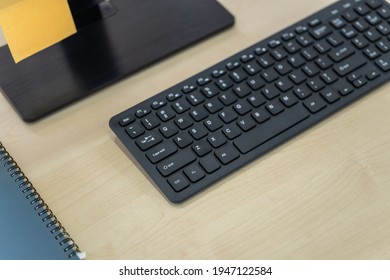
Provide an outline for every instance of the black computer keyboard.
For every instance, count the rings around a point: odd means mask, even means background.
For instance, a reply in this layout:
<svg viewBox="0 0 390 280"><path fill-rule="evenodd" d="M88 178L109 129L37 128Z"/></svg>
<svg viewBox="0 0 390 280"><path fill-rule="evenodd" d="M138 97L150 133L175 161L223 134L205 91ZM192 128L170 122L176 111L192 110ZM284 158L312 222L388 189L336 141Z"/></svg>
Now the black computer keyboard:
<svg viewBox="0 0 390 280"><path fill-rule="evenodd" d="M252 46L200 73L113 117L109 125L121 141L154 182L171 202L180 203L280 144L317 123L385 82L389 79L390 61L390 6L384 1L377 0L357 1L349 0L336 3Z"/></svg>

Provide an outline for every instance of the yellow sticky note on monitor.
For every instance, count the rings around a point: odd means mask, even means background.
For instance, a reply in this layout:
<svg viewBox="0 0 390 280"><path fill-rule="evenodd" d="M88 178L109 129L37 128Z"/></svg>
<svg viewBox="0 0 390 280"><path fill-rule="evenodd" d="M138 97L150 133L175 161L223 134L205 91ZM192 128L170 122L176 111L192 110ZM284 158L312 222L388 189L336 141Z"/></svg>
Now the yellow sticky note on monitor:
<svg viewBox="0 0 390 280"><path fill-rule="evenodd" d="M75 33L76 29L70 9L67 0L21 0L0 10L0 26L2 27L4 35L16 63L56 43Z"/></svg>
<svg viewBox="0 0 390 280"><path fill-rule="evenodd" d="M0 0L0 9L2 9L6 7L16 3L20 1L21 0Z"/></svg>

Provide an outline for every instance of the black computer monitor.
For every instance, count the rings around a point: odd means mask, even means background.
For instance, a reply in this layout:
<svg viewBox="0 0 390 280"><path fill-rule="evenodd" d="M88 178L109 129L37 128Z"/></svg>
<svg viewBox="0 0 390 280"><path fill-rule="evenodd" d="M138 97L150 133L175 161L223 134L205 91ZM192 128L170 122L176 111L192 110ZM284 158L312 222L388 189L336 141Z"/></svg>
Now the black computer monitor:
<svg viewBox="0 0 390 280"><path fill-rule="evenodd" d="M234 21L233 16L215 0L68 0L74 17L78 32L70 37L16 64L12 59L8 46L0 47L0 86L5 96L23 119L28 122L35 121L72 103L169 55L232 25Z"/></svg>

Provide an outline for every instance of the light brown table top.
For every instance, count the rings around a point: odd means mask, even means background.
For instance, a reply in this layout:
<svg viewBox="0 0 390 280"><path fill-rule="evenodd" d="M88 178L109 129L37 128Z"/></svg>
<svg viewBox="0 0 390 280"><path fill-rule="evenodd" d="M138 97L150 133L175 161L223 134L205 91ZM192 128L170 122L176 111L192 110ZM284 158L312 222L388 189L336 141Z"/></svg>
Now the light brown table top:
<svg viewBox="0 0 390 280"><path fill-rule="evenodd" d="M176 206L169 203L119 148L108 126L109 119L114 115L169 87L301 19L329 4L329 0L301 1L220 0L237 18L233 28L177 54L39 122L32 124L23 123L2 95L0 95L0 139L19 164L82 250L86 251L89 259L390 259L390 109L390 83L382 87L290 141L243 168L184 204Z"/></svg>

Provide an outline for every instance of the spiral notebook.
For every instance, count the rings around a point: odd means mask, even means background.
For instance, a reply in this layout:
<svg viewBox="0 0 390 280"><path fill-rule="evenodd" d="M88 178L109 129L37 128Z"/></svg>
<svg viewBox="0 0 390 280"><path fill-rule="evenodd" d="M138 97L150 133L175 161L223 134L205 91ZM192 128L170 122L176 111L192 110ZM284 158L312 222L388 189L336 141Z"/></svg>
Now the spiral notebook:
<svg viewBox="0 0 390 280"><path fill-rule="evenodd" d="M77 245L69 235L39 194L0 142L0 259L16 260L46 260L53 259L57 260L68 259L77 259L84 258L84 253L81 253Z"/></svg>

